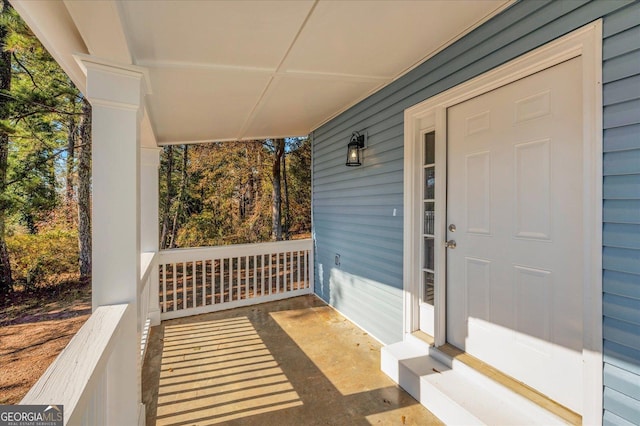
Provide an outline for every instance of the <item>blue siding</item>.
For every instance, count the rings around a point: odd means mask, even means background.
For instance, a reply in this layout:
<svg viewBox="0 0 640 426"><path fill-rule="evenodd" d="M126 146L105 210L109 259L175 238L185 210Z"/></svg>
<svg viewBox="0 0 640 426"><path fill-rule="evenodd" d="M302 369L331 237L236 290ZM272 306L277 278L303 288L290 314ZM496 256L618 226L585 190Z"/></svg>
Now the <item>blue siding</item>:
<svg viewBox="0 0 640 426"><path fill-rule="evenodd" d="M314 177L313 182L314 229L316 241L317 293L384 343L401 340L402 319L403 181L403 113L405 109L513 59L596 19L603 18L603 122L604 126L603 237L603 289L605 382L603 423L608 424L640 424L640 265L640 1L597 0L592 2L563 0L559 1L521 1L402 77L313 132ZM363 167L345 168L346 145L351 131L367 129L369 139ZM342 256L340 265L333 265L336 252Z"/></svg>
<svg viewBox="0 0 640 426"><path fill-rule="evenodd" d="M604 400L605 414L602 423L611 424L640 423L640 4L636 3L606 17L603 26L603 58L604 146L603 169L604 174L603 237L604 252L603 261L605 270L603 276L604 353L605 357L604 376Z"/></svg>

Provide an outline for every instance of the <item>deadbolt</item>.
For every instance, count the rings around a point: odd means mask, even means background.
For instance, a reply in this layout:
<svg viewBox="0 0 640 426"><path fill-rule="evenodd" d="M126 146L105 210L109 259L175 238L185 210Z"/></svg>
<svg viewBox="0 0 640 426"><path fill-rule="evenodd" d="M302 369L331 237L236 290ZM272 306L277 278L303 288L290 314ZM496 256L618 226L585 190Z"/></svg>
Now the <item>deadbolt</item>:
<svg viewBox="0 0 640 426"><path fill-rule="evenodd" d="M456 227L455 224L450 224L448 228L448 229L450 232L454 232L456 231Z"/></svg>
<svg viewBox="0 0 640 426"><path fill-rule="evenodd" d="M457 245L455 240L450 240L445 242L445 246L446 248L455 249Z"/></svg>

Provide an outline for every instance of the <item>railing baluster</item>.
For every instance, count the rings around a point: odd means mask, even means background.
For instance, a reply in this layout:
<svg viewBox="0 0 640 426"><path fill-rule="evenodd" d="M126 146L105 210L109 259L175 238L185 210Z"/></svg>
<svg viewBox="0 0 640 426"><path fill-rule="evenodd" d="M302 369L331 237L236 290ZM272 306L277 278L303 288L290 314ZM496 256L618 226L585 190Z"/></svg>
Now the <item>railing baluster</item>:
<svg viewBox="0 0 640 426"><path fill-rule="evenodd" d="M304 268L305 272L304 277L304 288L309 288L309 284L311 283L311 268L309 268L309 257L310 253L309 250L305 250L304 255Z"/></svg>
<svg viewBox="0 0 640 426"><path fill-rule="evenodd" d="M236 277L236 286L237 290L236 296L236 300L240 300L242 299L241 294L241 258L239 255L236 259L236 266L237 270Z"/></svg>
<svg viewBox="0 0 640 426"><path fill-rule="evenodd" d="M300 289L301 269L301 253L299 250L296 252L297 268L297 283L296 288L299 289Z"/></svg>
<svg viewBox="0 0 640 426"><path fill-rule="evenodd" d="M280 282L281 284L280 275L280 254L278 253L276 253L276 293L280 293Z"/></svg>
<svg viewBox="0 0 640 426"><path fill-rule="evenodd" d="M253 296L256 297L257 295L257 257L254 253L253 258Z"/></svg>
<svg viewBox="0 0 640 426"><path fill-rule="evenodd" d="M286 292L288 283L287 284L287 279L286 258L286 252L282 252L281 254L282 258L281 262L282 266L282 292Z"/></svg>
<svg viewBox="0 0 640 426"><path fill-rule="evenodd" d="M307 262L306 259L306 250L302 252L302 260L301 258L302 265L302 282L303 288L307 288L306 281Z"/></svg>
<svg viewBox="0 0 640 426"><path fill-rule="evenodd" d="M289 269L290 263L289 256L290 252L284 252L283 255L283 271L285 284L284 285L284 291L286 292L290 291L292 285L291 280Z"/></svg>
<svg viewBox="0 0 640 426"><path fill-rule="evenodd" d="M219 283L220 299L220 303L224 303L224 260L225 259L222 258L218 259L219 263Z"/></svg>
<svg viewBox="0 0 640 426"><path fill-rule="evenodd" d="M239 300L238 283L238 259L237 257L230 260L230 273L233 271L232 277L231 278L233 283L232 286L233 292L232 290L231 296L232 294L231 300L234 301Z"/></svg>
<svg viewBox="0 0 640 426"><path fill-rule="evenodd" d="M167 312L166 299L166 264L161 264L163 265L160 265L162 269L162 312Z"/></svg>
<svg viewBox="0 0 640 426"><path fill-rule="evenodd" d="M183 296L182 305L182 309L186 309L187 305L187 296L186 275L186 262L182 262L182 276L181 274L182 280L182 288Z"/></svg>
<svg viewBox="0 0 640 426"><path fill-rule="evenodd" d="M303 288L307 288L306 277L307 266L307 262L306 257L307 252L305 249L302 254L302 264L303 262L302 269L303 274L302 277L302 282Z"/></svg>
<svg viewBox="0 0 640 426"><path fill-rule="evenodd" d="M236 287L235 282L236 284L236 272L234 264L234 258L230 258L229 261L229 268L230 290L230 301L234 301L235 300L234 295Z"/></svg>
<svg viewBox="0 0 640 426"><path fill-rule="evenodd" d="M217 286L218 278L217 279L218 274L216 274L216 259L211 259L211 304L214 305L216 304L216 299L218 292L219 287Z"/></svg>
<svg viewBox="0 0 640 426"><path fill-rule="evenodd" d="M285 293L289 291L290 283L290 281L288 275L288 264L289 266L288 257L288 251L287 253L286 251L282 253L283 257L283 290Z"/></svg>
<svg viewBox="0 0 640 426"><path fill-rule="evenodd" d="M202 291L202 306L206 306L206 293L207 295L206 288L206 275L207 277L206 270L207 260L205 259L201 261L202 273L201 279Z"/></svg>
<svg viewBox="0 0 640 426"><path fill-rule="evenodd" d="M229 291L229 301L231 302L235 300L234 298L235 286L235 273L236 273L233 260L235 259L230 257L228 266L229 274L229 281L230 279L229 286L230 290Z"/></svg>
<svg viewBox="0 0 640 426"><path fill-rule="evenodd" d="M282 252L282 266L283 284L282 288L285 293L288 291L289 281L287 275L287 268L288 264L287 259L287 252L285 251L286 252Z"/></svg>
<svg viewBox="0 0 640 426"><path fill-rule="evenodd" d="M245 266L244 270L245 280L245 299L249 299L250 298L249 287L249 256L244 256L245 262Z"/></svg>
<svg viewBox="0 0 640 426"><path fill-rule="evenodd" d="M289 262L288 266L290 275L290 281L289 279L290 285L290 290L293 291L294 289L294 272L293 263L294 265L293 258L293 251L289 252Z"/></svg>
<svg viewBox="0 0 640 426"><path fill-rule="evenodd" d="M260 256L260 265L261 285L261 289L260 294L262 297L265 293L265 273L264 269L265 263L265 255L263 254L261 255Z"/></svg>
<svg viewBox="0 0 640 426"><path fill-rule="evenodd" d="M233 258L229 258L228 263L228 268L227 266L228 271L229 283L229 302L235 301L234 300L234 294L235 284L234 286L235 281L234 278L235 274L235 270L233 264Z"/></svg>
<svg viewBox="0 0 640 426"><path fill-rule="evenodd" d="M197 276L196 269L196 261L192 261L192 272L191 277L192 277L191 281L192 285L192 306L194 309L197 305L196 288L197 279L196 281Z"/></svg>
<svg viewBox="0 0 640 426"><path fill-rule="evenodd" d="M211 262L210 268L211 278L211 303L212 305L216 304L216 293L217 295L216 286L216 259L212 258L210 262Z"/></svg>
<svg viewBox="0 0 640 426"><path fill-rule="evenodd" d="M172 264L173 266L172 285L173 289L172 294L172 311L176 311L177 309L177 262Z"/></svg>
<svg viewBox="0 0 640 426"><path fill-rule="evenodd" d="M293 290L293 282L291 272L291 252L286 252L285 255L285 273L288 273L289 277L287 281L287 286L286 290L289 291Z"/></svg>
<svg viewBox="0 0 640 426"><path fill-rule="evenodd" d="M273 281L272 266L272 254L270 253L268 254L269 260L268 277L269 283L268 290L268 294L272 294Z"/></svg>
<svg viewBox="0 0 640 426"><path fill-rule="evenodd" d="M221 302L223 303L225 302L224 291L224 269L225 259L223 258L219 261L221 261L221 271L220 278L221 298Z"/></svg>

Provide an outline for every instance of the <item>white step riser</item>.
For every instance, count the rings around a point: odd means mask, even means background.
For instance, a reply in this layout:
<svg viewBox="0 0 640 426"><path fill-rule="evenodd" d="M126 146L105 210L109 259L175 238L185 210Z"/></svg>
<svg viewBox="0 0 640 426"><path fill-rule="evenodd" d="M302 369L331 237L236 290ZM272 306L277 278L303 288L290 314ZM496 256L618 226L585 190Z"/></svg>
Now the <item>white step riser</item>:
<svg viewBox="0 0 640 426"><path fill-rule="evenodd" d="M456 402L426 381L422 381L422 398L418 399L420 403L424 406L443 422L448 425L486 425L482 421L463 408Z"/></svg>
<svg viewBox="0 0 640 426"><path fill-rule="evenodd" d="M496 398L511 400L513 404L522 407L523 412L529 412L543 424L554 425L565 425L566 423L552 413L542 408L534 402L523 396L516 393L473 368L462 362L451 358L447 355L435 348L431 348L429 352L430 356L441 362L475 383L487 389L488 392Z"/></svg>
<svg viewBox="0 0 640 426"><path fill-rule="evenodd" d="M543 424L547 425L566 424L559 418L530 401L478 372L465 364L451 358L438 350L410 340L382 348L381 354L381 367L384 372L424 406L445 423L454 425L461 424L469 425L494 424L498 418L505 419L499 415L509 413L511 421L516 415L520 424ZM474 393L464 392L477 388L477 399Z"/></svg>
<svg viewBox="0 0 640 426"><path fill-rule="evenodd" d="M481 425L483 423L469 413L427 381L422 379L417 373L406 365L417 357L427 357L427 347L421 347L415 344L411 350L401 351L394 351L388 347L381 348L381 367L382 371L414 398L431 411L434 415L447 424ZM444 364L439 370L445 370Z"/></svg>

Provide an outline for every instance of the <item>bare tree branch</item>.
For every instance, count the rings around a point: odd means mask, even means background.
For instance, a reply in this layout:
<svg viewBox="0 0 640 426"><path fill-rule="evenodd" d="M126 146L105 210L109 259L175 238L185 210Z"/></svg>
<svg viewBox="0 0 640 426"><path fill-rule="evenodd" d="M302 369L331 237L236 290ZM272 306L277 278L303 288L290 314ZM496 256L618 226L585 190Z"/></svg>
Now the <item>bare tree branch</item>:
<svg viewBox="0 0 640 426"><path fill-rule="evenodd" d="M17 64L28 74L33 84L36 88L40 88L39 87L30 71L24 66L18 58L14 51L13 53L12 51L12 56Z"/></svg>

